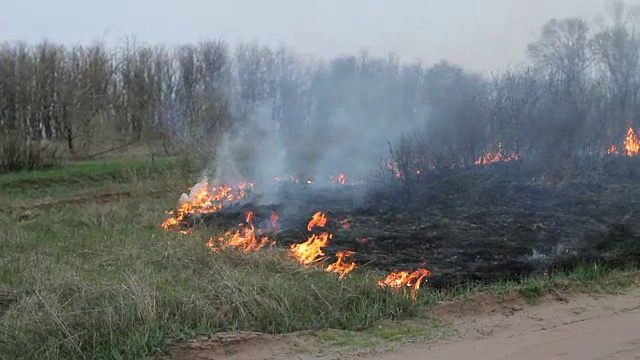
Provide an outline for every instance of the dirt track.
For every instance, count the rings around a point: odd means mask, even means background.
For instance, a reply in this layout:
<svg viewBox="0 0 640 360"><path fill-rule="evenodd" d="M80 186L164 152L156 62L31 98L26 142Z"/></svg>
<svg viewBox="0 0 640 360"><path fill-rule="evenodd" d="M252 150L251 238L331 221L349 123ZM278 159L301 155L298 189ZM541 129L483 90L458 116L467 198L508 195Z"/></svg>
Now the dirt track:
<svg viewBox="0 0 640 360"><path fill-rule="evenodd" d="M519 301L497 304L489 298L476 298L469 304L438 307L434 316L451 321L460 332L455 337L424 344L413 342L393 345L384 349L369 349L364 352L352 351L343 352L330 350L301 336L263 336L256 334L245 334L244 339L237 339L230 344L219 346L212 340L193 342L188 349L183 348L163 359L221 359L232 360L267 359L271 360L294 359L351 359L394 360L417 359L441 360L466 359L490 360L499 359L519 360L540 359L588 360L593 359L640 359L640 291L636 289L632 292L617 296L579 296L569 300L559 297L538 306L528 306ZM300 348L314 349L310 351L300 351Z"/></svg>
<svg viewBox="0 0 640 360"><path fill-rule="evenodd" d="M481 317L474 321L471 331L477 331L475 336L468 333L460 339L447 343L440 343L427 348L406 348L389 353L367 356L360 358L387 360L422 359L439 360L462 359L493 360L502 359L517 360L550 359L578 360L599 359L640 359L640 292L636 291L628 295L596 299L589 297L581 297L565 303L551 303L538 307L530 308L513 315L492 315Z"/></svg>

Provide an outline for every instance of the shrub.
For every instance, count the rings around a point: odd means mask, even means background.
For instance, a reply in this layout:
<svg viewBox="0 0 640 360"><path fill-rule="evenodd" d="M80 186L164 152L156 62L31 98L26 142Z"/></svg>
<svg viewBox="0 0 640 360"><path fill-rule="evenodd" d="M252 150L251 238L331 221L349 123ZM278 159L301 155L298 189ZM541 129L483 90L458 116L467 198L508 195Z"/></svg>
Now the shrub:
<svg viewBox="0 0 640 360"><path fill-rule="evenodd" d="M0 172L9 172L23 170L39 169L57 165L59 161L59 155L57 149L50 143L46 143L38 141L31 141L16 137L12 138L6 135L0 142Z"/></svg>

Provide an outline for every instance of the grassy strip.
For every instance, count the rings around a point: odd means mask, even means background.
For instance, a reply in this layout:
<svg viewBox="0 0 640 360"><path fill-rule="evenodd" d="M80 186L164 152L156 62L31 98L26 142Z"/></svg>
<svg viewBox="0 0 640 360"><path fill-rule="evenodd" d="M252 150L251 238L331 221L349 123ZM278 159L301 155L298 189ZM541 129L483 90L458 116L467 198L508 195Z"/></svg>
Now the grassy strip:
<svg viewBox="0 0 640 360"><path fill-rule="evenodd" d="M123 161L99 162L88 162L76 163L57 168L37 171L0 174L0 207L29 200L34 200L38 203L55 199L83 196L90 196L113 192L136 191L143 187L144 192L152 192L162 190L170 186L180 185L174 190L174 195L178 188L183 189L192 183L195 176L191 169L174 158L160 158L153 161L146 159L139 159Z"/></svg>
<svg viewBox="0 0 640 360"><path fill-rule="evenodd" d="M635 270L621 271L588 266L571 272L529 279L519 283L501 283L487 288L473 287L451 292L424 292L418 302L413 302L405 296L377 288L374 283L381 275L374 272L362 271L342 281L321 271L300 268L278 252L263 254L240 254L232 252L209 254L194 246L163 246L164 254L138 261L125 271L111 273L113 278L84 279L77 273L68 271L41 275L34 285L22 288L15 296L14 303L3 310L0 352L14 359L55 359L78 358L112 359L139 358L152 354L161 349L168 339L176 340L223 331L250 330L271 333L284 333L299 330L330 328L348 330L368 329L382 320L394 320L417 315L423 309L440 301L460 299L480 291L500 296L518 294L532 301L555 289L566 291L617 291L637 283L639 273ZM398 335L397 331L381 333L382 337Z"/></svg>
<svg viewBox="0 0 640 360"><path fill-rule="evenodd" d="M85 161L69 163L59 167L55 167L41 170L29 171L23 171L12 173L0 174L0 184L40 182L41 181L61 181L68 182L80 177L98 178L103 177L116 177L124 171L130 171L172 167L176 164L177 158L167 157L158 158L153 161L149 158L137 158L124 160L104 161Z"/></svg>

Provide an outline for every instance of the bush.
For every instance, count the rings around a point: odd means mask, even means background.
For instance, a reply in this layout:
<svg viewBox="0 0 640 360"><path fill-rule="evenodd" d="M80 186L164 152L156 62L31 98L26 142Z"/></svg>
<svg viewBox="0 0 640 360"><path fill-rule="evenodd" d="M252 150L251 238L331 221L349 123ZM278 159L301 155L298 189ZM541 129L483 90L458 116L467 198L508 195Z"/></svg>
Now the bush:
<svg viewBox="0 0 640 360"><path fill-rule="evenodd" d="M57 165L59 161L59 155L57 149L50 143L45 143L37 141L30 141L20 138L12 138L8 136L0 141L0 172L9 172L23 170L41 169L52 166Z"/></svg>

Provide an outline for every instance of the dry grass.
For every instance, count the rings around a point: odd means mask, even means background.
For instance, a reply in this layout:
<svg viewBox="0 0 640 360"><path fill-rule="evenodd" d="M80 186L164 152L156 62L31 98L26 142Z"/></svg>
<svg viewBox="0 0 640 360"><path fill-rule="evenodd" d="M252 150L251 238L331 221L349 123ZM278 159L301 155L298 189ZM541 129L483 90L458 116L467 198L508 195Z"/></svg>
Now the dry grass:
<svg viewBox="0 0 640 360"><path fill-rule="evenodd" d="M527 298L541 297L550 287L609 291L634 284L629 272L589 268L519 283L506 283L483 289L473 286L442 293L424 291L418 302L380 289L374 283L383 275L362 267L340 282L334 274L300 267L280 251L271 250L258 254L243 254L231 251L211 253L204 244L218 229L198 230L187 236L164 232L159 227L166 211L191 181L182 169L173 165L161 168L131 164L127 166L85 164L79 169L69 169L26 175L13 174L0 178L0 184L11 191L5 193L3 202L10 204L0 215L0 322L0 357L10 359L121 359L142 358L158 352L171 342L221 331L248 330L272 333L331 328L353 330L369 328L380 321L418 315L424 306L441 300L467 296L481 290L502 294L518 293ZM66 202L60 200L115 189L131 192L129 196L100 201ZM39 199L48 193L54 205L28 209L23 206Z"/></svg>
<svg viewBox="0 0 640 360"><path fill-rule="evenodd" d="M158 351L167 340L225 330L246 329L272 333L326 327L353 329L364 328L379 320L411 315L418 306L405 297L392 295L374 286L377 276L362 272L343 282L324 272L299 267L278 250L260 254L242 254L233 252L211 253L204 245L213 232L202 231L186 236L164 232L159 227L165 210L173 205L178 195L176 191L118 198L108 202L59 202L55 205L26 210L19 205L34 201L27 190L0 219L0 227L7 230L0 235L3 252L0 256L0 340L0 352L12 359L137 358ZM131 188L173 187L153 180L131 181ZM57 199L72 196L72 189L57 189Z"/></svg>

